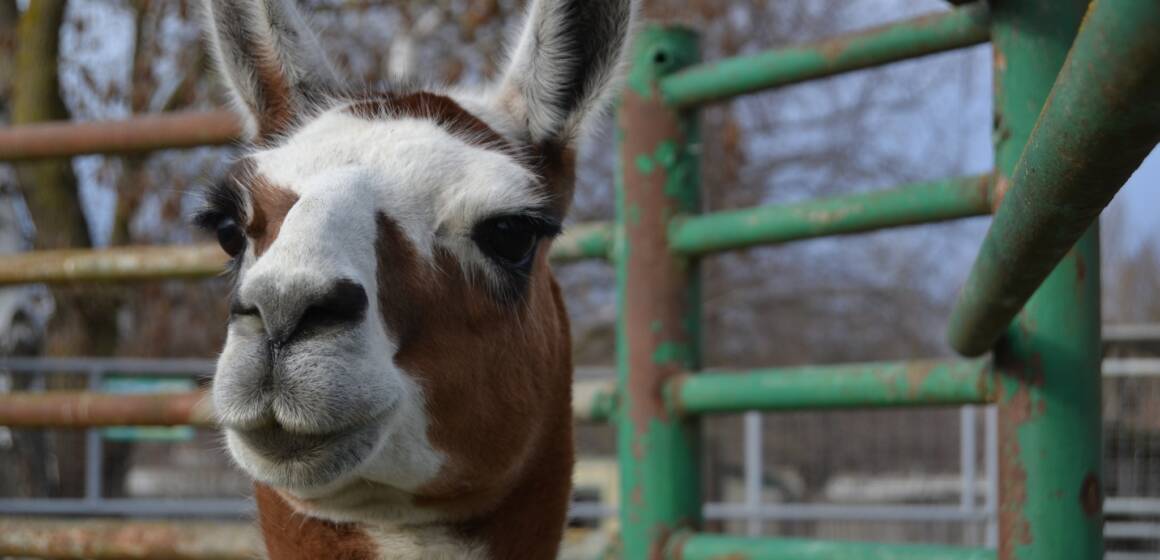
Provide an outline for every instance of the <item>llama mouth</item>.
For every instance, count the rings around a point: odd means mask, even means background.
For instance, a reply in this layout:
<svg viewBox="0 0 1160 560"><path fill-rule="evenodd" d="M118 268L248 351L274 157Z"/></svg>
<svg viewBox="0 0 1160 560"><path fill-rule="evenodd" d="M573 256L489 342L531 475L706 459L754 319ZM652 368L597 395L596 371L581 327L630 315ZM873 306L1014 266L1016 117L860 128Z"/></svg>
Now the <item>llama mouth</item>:
<svg viewBox="0 0 1160 560"><path fill-rule="evenodd" d="M375 448L384 428L385 414L375 420L324 434L308 434L293 432L276 425L244 430L228 429L227 438L232 453L242 467L256 479L278 487L296 489L317 487L329 484L357 468Z"/></svg>

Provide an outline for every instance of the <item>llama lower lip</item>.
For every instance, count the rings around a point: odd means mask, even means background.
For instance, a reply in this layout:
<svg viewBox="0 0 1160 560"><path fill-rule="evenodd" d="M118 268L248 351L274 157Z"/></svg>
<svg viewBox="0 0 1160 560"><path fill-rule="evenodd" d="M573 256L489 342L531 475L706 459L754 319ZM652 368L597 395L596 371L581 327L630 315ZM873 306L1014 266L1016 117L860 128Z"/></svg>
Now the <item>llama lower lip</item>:
<svg viewBox="0 0 1160 560"><path fill-rule="evenodd" d="M317 465L331 462L335 455L348 455L361 447L360 442L375 439L380 430L378 420L323 434L307 434L288 431L278 426L273 426L248 430L234 430L234 432L251 451L273 464L293 464L302 466Z"/></svg>

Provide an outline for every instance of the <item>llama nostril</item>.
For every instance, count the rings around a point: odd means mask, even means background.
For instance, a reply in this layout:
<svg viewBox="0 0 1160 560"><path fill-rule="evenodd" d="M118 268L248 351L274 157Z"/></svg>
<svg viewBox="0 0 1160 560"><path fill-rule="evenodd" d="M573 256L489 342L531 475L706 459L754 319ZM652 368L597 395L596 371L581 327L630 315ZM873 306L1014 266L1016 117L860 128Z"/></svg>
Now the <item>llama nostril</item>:
<svg viewBox="0 0 1160 560"><path fill-rule="evenodd" d="M305 309L293 330L293 335L306 331L324 328L350 325L362 321L365 317L369 304L368 297L365 290L360 284L348 279L341 279L333 284Z"/></svg>

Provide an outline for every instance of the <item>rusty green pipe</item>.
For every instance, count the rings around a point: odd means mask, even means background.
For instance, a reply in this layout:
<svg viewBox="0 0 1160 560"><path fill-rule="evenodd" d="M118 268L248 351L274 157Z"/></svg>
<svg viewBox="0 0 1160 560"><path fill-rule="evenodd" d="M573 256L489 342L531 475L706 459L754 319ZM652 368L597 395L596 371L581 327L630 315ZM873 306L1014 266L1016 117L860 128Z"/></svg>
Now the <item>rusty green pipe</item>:
<svg viewBox="0 0 1160 560"><path fill-rule="evenodd" d="M670 381L665 388L666 401L671 411L681 414L733 413L752 410L775 411L883 407L985 404L994 399L994 385L990 359L971 360L926 360L822 366L807 366L734 372L717 370L695 375L684 375Z"/></svg>
<svg viewBox="0 0 1160 560"><path fill-rule="evenodd" d="M1026 301L1102 211L1160 139L1160 42L1156 35L1160 25L1160 1L1127 2L1099 0L1093 3L1010 178L1010 187L1001 204L951 316L948 337L953 348L967 356L980 355L990 349ZM1028 40L1028 49L1037 45Z"/></svg>
<svg viewBox="0 0 1160 560"><path fill-rule="evenodd" d="M789 205L761 207L674 218L670 227L671 244L676 252L690 256L819 237L863 232L886 228L937 222L990 214L990 175L913 184L893 189L833 197Z"/></svg>
<svg viewBox="0 0 1160 560"><path fill-rule="evenodd" d="M209 112L182 112L145 115L123 120L87 122L55 122L0 128L0 161L13 162L94 154L124 155L158 150L227 144L241 140L243 133L241 120L231 111L213 111Z"/></svg>
<svg viewBox="0 0 1160 560"><path fill-rule="evenodd" d="M550 254L552 260L559 263L570 262L592 259L610 259L614 229L613 224L608 222L593 222L567 226L564 233L553 242Z"/></svg>
<svg viewBox="0 0 1160 560"><path fill-rule="evenodd" d="M152 246L122 247L94 250L58 250L21 253L0 256L0 286L38 283L51 284L95 283L114 283L171 279L195 279L216 276L223 271L228 259L222 250L213 244L182 246ZM607 259L611 248L611 225L607 223L586 223L573 225L553 243L550 257L553 262L560 263L589 259Z"/></svg>
<svg viewBox="0 0 1160 560"><path fill-rule="evenodd" d="M264 549L260 536L252 524L192 521L170 522L150 521L0 518L0 557L28 557L65 560L129 560L140 559L191 560L245 560L262 557Z"/></svg>
<svg viewBox="0 0 1160 560"><path fill-rule="evenodd" d="M668 245L668 222L673 215L695 213L700 207L698 118L695 112L677 112L662 102L657 80L698 60L697 35L684 29L646 26L635 39L626 88L619 101L617 115L618 152L616 257L618 302L617 347L618 408L616 414L621 496L620 517L624 558L660 560L666 538L675 530L699 527L701 519L699 420L684 418L667 413L660 390L664 382L679 373L700 368L700 313L699 270L697 263L675 256Z"/></svg>
<svg viewBox="0 0 1160 560"><path fill-rule="evenodd" d="M215 424L212 402L204 392L141 394L110 394L70 391L54 391L42 393L14 393L0 394L0 425L12 428L77 428L123 426L178 426L182 425L211 426Z"/></svg>
<svg viewBox="0 0 1160 560"><path fill-rule="evenodd" d="M671 540L665 556L666 560L887 560L995 560L995 552L987 549L905 544L893 544L866 542L849 542L784 538L750 538L711 534L697 534L681 533Z"/></svg>
<svg viewBox="0 0 1160 560"><path fill-rule="evenodd" d="M1041 285L995 349L995 366L998 372L999 450L999 559L1004 560L1089 560L1103 557L1101 452L1100 313L1098 225L1092 224L1082 238ZM1056 80L1088 5L1087 0L1010 0L994 4L995 108L995 158L998 184L1011 184L1021 153L1027 154L1028 138L1043 133L1044 118L1057 109L1043 111L1038 131L1031 131L1054 83L1065 84L1073 79L1066 74ZM1056 138L1042 137L1063 150L1101 124L1087 119L1100 112L1093 105L1053 130ZM1095 20L1089 19L1072 54L1072 63L1096 53L1075 51L1090 48L1091 32L1102 32ZM1074 171L1074 164L1088 161L1089 155L1062 151L1052 164ZM1139 10L1152 2L1096 2L1097 9ZM1029 203L1013 190L999 209L1000 215ZM1105 100L1117 99L1119 95L1115 82L1088 83L1106 94ZM1044 233L1022 230L1004 243L1026 247L1029 238ZM1028 169L1024 178L1057 177L1055 169ZM1049 198L1037 202L1064 214L1077 210L1074 206L1058 207ZM1105 36L1111 49L1122 40L1132 42L1131 34L1119 36ZM1156 103L1154 97L1136 99L1136 103ZM1102 182L1089 183L1086 188L1101 190ZM1111 68L1073 70L1101 73ZM1117 60L1103 60L1100 64L1117 65ZM1104 138L1111 145L1124 140ZM1033 261L1043 256L1028 254Z"/></svg>
<svg viewBox="0 0 1160 560"><path fill-rule="evenodd" d="M764 90L983 43L989 39L988 10L984 1L948 12L925 16L807 45L772 50L698 65L661 79L661 88L666 101L674 107L692 107Z"/></svg>

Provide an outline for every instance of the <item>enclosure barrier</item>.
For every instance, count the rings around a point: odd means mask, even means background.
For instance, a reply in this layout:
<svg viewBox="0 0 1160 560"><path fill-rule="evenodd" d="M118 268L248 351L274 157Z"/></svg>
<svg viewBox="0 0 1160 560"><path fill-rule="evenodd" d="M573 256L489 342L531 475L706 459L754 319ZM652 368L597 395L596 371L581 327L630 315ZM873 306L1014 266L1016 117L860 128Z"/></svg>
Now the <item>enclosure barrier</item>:
<svg viewBox="0 0 1160 560"><path fill-rule="evenodd" d="M97 250L54 250L12 254L0 257L0 286L36 283L53 284L123 282L188 278L204 278L220 275L229 259L216 244L201 245L162 247L120 247ZM554 242L550 255L552 262L560 263L597 258L606 258L611 246L611 224L604 223L573 224Z"/></svg>
<svg viewBox="0 0 1160 560"><path fill-rule="evenodd" d="M179 524L163 522L75 520L63 519L16 519L0 517L0 557L105 560L249 560L262 557L263 547L255 527L249 523L235 523L183 521Z"/></svg>
<svg viewBox="0 0 1160 560"><path fill-rule="evenodd" d="M589 418L609 418L617 424L621 471L622 554L628 558L906 558L1093 559L1103 554L1100 466L1099 295L1097 213L1157 140L1158 48L1145 35L1160 26L1160 4L1095 0L1083 28L1086 0L1007 0L988 9L981 3L808 46L783 49L700 65L696 35L678 28L646 27L638 38L618 116L619 157L616 223L587 226L558 242L557 259L609 258L616 264L619 301L616 388L579 388L576 408ZM1000 431L999 550L907 545L740 538L696 533L701 524L699 417L704 414L741 411L979 403L998 404ZM985 42L990 37L995 55L995 171L990 178L960 178L799 204L699 215L697 106L740 95ZM981 215L998 206L998 213L957 307L951 331L956 348L971 356L989 348L1020 306L1024 309L997 344L993 358L784 368L706 375L700 371L700 311L698 257L727 250ZM80 280L61 259L34 275L12 276L15 259L0 260L4 283ZM180 268L158 271L155 277L204 274ZM129 269L92 279L141 278ZM0 153L21 156L18 147Z"/></svg>
<svg viewBox="0 0 1160 560"><path fill-rule="evenodd" d="M809 47L778 50L699 65L696 35L678 28L648 27L638 38L618 119L620 146L616 255L620 301L617 413L621 475L623 552L626 558L907 558L1094 559L1102 556L1099 352L1099 253L1093 220L1157 141L1160 88L1160 43L1144 35L1160 27L1160 3L1095 1L1081 31L1087 1L1007 0L988 10L980 3L917 22L912 21ZM788 539L748 539L700 534L699 415L718 412L993 402L1000 410L999 551L903 545L810 542ZM797 205L798 213L775 207L699 215L697 106L734 96L981 42L990 36L995 54L997 167L990 181L955 179L871 195ZM987 320L957 321L952 328L974 342L955 346L969 356L987 350L1034 289L1039 288L998 348L993 361L822 366L715 375L698 373L700 336L698 256L753 246L984 214L997 204L999 211L967 287L984 295L959 306ZM1045 104L1074 39L1075 45L1050 101Z"/></svg>

